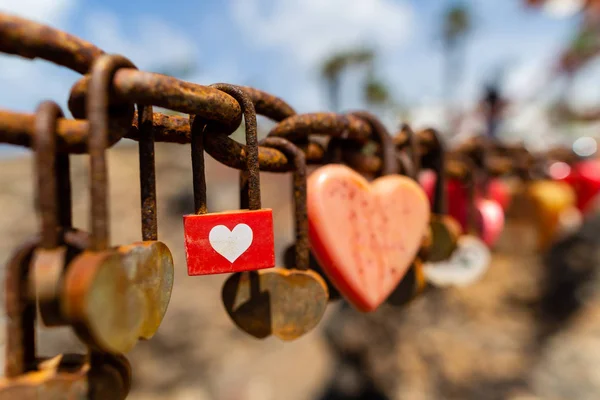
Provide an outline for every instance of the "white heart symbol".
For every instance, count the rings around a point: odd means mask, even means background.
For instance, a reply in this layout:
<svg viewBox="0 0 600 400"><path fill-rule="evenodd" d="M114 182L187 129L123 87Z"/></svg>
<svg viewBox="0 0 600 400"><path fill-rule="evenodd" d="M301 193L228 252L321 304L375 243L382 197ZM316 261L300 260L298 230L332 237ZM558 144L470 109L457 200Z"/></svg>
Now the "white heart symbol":
<svg viewBox="0 0 600 400"><path fill-rule="evenodd" d="M250 246L253 240L253 231L247 224L237 224L231 232L225 225L218 225L212 228L209 234L209 242L214 250L232 263L244 253Z"/></svg>

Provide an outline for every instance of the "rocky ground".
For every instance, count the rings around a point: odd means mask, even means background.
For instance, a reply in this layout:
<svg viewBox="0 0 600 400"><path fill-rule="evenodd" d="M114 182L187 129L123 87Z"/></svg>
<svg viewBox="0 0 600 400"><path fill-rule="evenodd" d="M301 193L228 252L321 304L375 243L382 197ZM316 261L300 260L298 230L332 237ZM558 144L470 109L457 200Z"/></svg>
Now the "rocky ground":
<svg viewBox="0 0 600 400"><path fill-rule="evenodd" d="M582 290L586 292L585 302L567 317L551 323L540 314L540 305L546 294L547 269L535 253L526 229L514 222L509 225L498 248L490 271L480 283L468 288L429 292L400 310L387 306L370 315L361 315L340 304L332 305L318 329L295 342L285 343L276 339L256 340L237 330L224 311L219 297L224 276L188 277L186 273L181 215L192 211L191 170L188 147L173 145L157 145L157 161L159 212L159 236L170 248L175 259L176 275L171 303L161 328L151 341L140 343L128 356L134 368L134 384L130 399L267 400L342 399L340 392L360 392L359 382L372 389L371 400L376 391L390 399L597 399L600 387L600 299L593 294L597 285L592 276ZM0 225L2 229L0 255L5 261L13 248L38 228L33 208L32 162L29 157L2 161L0 172ZM136 146L123 144L110 151L111 240L114 245L140 240L139 195ZM262 180L263 205L274 209L277 252L280 256L292 238L290 198L280 193L290 193L290 176L264 173ZM237 208L237 173L210 160L208 166L209 208L214 211ZM88 224L87 158L73 157L74 212L76 225L85 230ZM78 347L67 329L41 329L39 336L43 355ZM331 343L343 350L343 360L332 350Z"/></svg>

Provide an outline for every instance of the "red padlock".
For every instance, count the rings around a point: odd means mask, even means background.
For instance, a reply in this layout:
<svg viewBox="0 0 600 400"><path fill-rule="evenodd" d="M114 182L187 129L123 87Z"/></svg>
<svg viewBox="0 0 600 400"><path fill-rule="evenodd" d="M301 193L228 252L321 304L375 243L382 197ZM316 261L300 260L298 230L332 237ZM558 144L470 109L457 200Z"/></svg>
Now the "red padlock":
<svg viewBox="0 0 600 400"><path fill-rule="evenodd" d="M511 202L511 193L509 188L506 182L501 179L495 178L497 179L490 179L487 189L487 194L490 198L498 203L502 208L505 213Z"/></svg>
<svg viewBox="0 0 600 400"><path fill-rule="evenodd" d="M446 179L447 213L457 221L459 222L463 231L467 231L467 218L468 202L469 202L467 189L463 184L463 183L455 179ZM437 178L436 174L430 170L421 171L419 178L419 182L428 196L432 207L434 203L434 189L436 184Z"/></svg>
<svg viewBox="0 0 600 400"><path fill-rule="evenodd" d="M191 122L192 146L192 158L194 181L194 198L196 214L183 216L186 256L189 276L249 271L275 267L275 261L272 209L261 209L257 136L256 129L256 115L252 102L244 92L236 87L228 85L220 85L218 88L236 98L244 112L246 135L246 167L249 173L248 186L249 210L238 210L207 214L206 201L206 186L204 168L204 154L203 135L214 133L205 131L206 123L197 117Z"/></svg>
<svg viewBox="0 0 600 400"><path fill-rule="evenodd" d="M564 181L573 187L577 195L577 206L579 210L585 213L592 204L594 199L600 192L600 160L586 160L574 164L570 169L565 165L565 173L560 176L555 175L558 180ZM554 175L551 170L551 175Z"/></svg>

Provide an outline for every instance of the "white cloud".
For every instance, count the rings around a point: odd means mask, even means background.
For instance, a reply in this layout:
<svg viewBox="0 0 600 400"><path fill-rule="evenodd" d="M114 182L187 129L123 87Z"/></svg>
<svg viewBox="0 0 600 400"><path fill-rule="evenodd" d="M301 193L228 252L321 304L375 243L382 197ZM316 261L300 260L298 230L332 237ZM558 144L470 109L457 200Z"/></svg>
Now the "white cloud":
<svg viewBox="0 0 600 400"><path fill-rule="evenodd" d="M0 54L0 86L2 90L0 96L0 106L19 111L31 111L39 101L50 98L65 103L68 89L64 79L66 73L42 61L31 61L22 59L18 57ZM21 0L17 1L5 0L0 0L0 11L48 24L59 29L65 29L66 25L76 6L76 0ZM58 74L60 78L50 80L50 76ZM61 99L61 88L64 93Z"/></svg>
<svg viewBox="0 0 600 400"><path fill-rule="evenodd" d="M128 57L141 68L161 68L173 65L186 65L195 60L196 48L186 35L155 18L142 16L133 19L110 12L102 12L98 11L86 12L84 34L72 32L69 26L77 6L76 0L59 0L45 1L21 0L17 1L0 0L0 10L26 18L36 20L77 35L93 43L107 52L120 53ZM67 113L66 104L70 87L78 77L77 74L41 60L32 61L13 56L0 55L0 107L18 111L32 112L40 101L50 99L57 101Z"/></svg>
<svg viewBox="0 0 600 400"><path fill-rule="evenodd" d="M585 108L596 108L600 107L600 86L597 84L600 79L600 56L598 58L589 63L586 67L579 72L573 82L572 86L569 90L569 100L574 107Z"/></svg>
<svg viewBox="0 0 600 400"><path fill-rule="evenodd" d="M512 99L523 99L538 95L547 89L550 82L551 74L550 66L555 62L555 57L551 56L536 58L521 63L508 72L505 83L504 91L506 96Z"/></svg>
<svg viewBox="0 0 600 400"><path fill-rule="evenodd" d="M47 23L57 27L61 27L75 6L76 0L0 0L0 11L9 13L40 22Z"/></svg>
<svg viewBox="0 0 600 400"><path fill-rule="evenodd" d="M185 65L191 62L195 61L197 49L189 37L181 31L175 29L156 17L146 16L140 16L132 25L130 19L124 20L119 18L115 13L104 11L96 11L89 14L86 19L87 39L109 53L117 53L126 56L141 69L161 67L169 65ZM127 33L124 27L134 26Z"/></svg>
<svg viewBox="0 0 600 400"><path fill-rule="evenodd" d="M307 0L303 1L291 0L232 0L231 5L232 15L241 28L247 40L257 47L277 50L289 57L291 62L305 65L312 65L334 50L352 48L357 46L374 44L385 50L396 48L403 43L408 36L412 19L411 9L408 5L390 0L355 1L350 3L346 0Z"/></svg>

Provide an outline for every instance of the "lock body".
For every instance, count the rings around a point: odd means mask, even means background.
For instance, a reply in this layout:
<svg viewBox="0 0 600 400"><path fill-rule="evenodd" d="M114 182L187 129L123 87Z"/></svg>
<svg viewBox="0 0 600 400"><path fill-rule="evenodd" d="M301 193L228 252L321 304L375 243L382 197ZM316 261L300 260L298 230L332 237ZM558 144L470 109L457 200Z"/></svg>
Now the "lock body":
<svg viewBox="0 0 600 400"><path fill-rule="evenodd" d="M189 276L239 272L256 270L275 267L273 223L272 210L268 209L258 210L241 210L199 215L187 215L183 217L184 224L185 246L188 271Z"/></svg>
<svg viewBox="0 0 600 400"><path fill-rule="evenodd" d="M433 262L441 261L449 258L456 248L456 243L462 231L459 223L451 217L446 215L432 215L430 220L431 242L427 253L427 260Z"/></svg>

